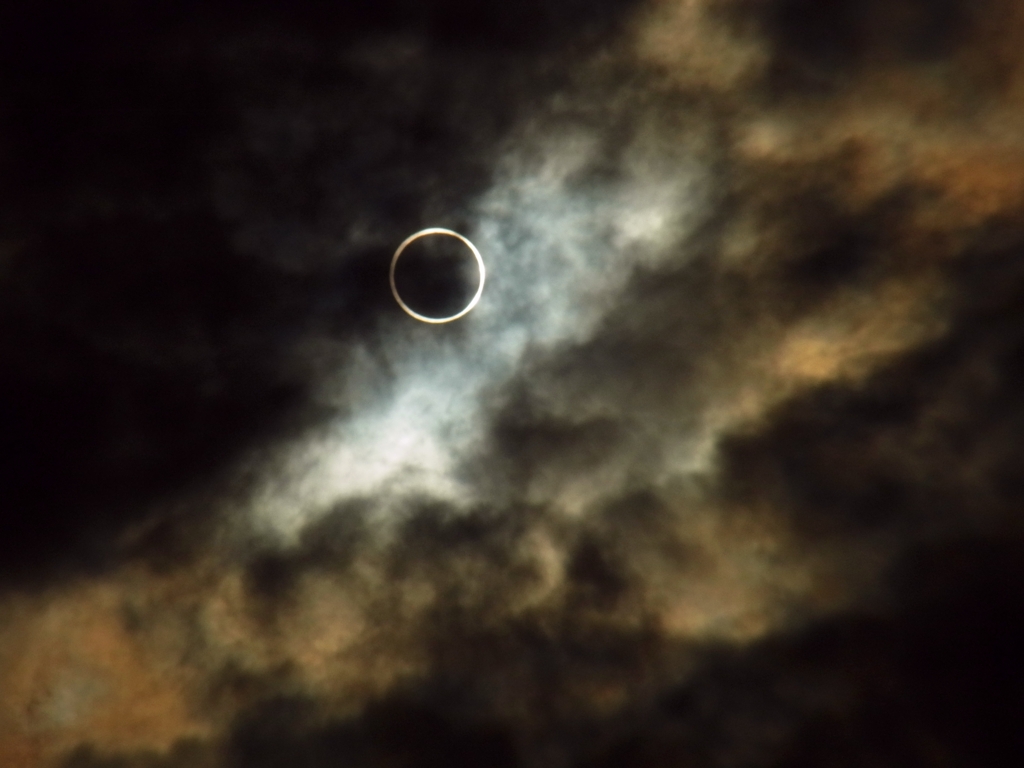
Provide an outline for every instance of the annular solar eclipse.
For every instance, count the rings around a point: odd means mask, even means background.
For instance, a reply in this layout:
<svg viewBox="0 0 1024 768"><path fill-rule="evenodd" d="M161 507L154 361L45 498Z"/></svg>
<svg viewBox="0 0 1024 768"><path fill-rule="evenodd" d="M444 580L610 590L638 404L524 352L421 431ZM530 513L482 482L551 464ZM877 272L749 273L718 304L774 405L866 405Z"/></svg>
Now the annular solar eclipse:
<svg viewBox="0 0 1024 768"><path fill-rule="evenodd" d="M484 288L486 275L485 267L481 254L474 244L466 237L452 230L441 228L427 228L412 234L399 245L395 252L390 265L389 278L392 293L399 306L409 315L415 319L425 323L438 324L446 323L459 319L467 314L476 306L480 299ZM417 312L410 307L401 297L396 286L395 273L398 260L409 245L422 238L431 236L443 236L456 238L464 244L472 253L476 261L479 274L477 290L472 298L464 308L455 314L444 317L430 317Z"/></svg>

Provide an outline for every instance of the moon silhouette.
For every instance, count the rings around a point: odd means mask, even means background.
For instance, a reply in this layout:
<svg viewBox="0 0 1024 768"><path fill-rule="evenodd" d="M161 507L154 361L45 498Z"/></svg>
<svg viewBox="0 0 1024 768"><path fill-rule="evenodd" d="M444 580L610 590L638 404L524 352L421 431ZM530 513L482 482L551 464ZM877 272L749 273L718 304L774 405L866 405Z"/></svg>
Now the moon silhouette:
<svg viewBox="0 0 1024 768"><path fill-rule="evenodd" d="M399 306L410 316L419 321L432 324L444 324L458 319L469 313L480 300L484 287L486 276L485 266L480 252L468 238L452 230L441 228L426 228L411 235L400 244L395 252L390 265L389 278L392 293ZM466 306L456 314L440 318L427 316L417 312L407 305L400 296L396 286L395 273L397 263L404 250L412 243L419 239L433 235L439 235L453 237L461 241L472 253L477 263L479 274L479 283L475 294Z"/></svg>

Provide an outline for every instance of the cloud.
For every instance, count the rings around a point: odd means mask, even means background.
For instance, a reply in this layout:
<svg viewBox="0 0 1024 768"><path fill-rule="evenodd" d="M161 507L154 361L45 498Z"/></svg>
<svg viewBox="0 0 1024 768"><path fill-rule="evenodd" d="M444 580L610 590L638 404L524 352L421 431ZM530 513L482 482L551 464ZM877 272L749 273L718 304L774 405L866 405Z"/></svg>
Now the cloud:
<svg viewBox="0 0 1024 768"><path fill-rule="evenodd" d="M137 83L159 85L194 113L185 141L159 101L133 102L131 48L115 48L105 70L90 43L70 50L93 68L51 77L80 132L38 133L48 115L22 75L3 79L19 108L1 134L21 159L8 163L0 270L0 376L5 524L0 662L0 763L36 768L325 765L721 766L993 764L1015 747L1013 650L1018 644L1021 355L1019 20L1007 4L686 1L473 10L461 4L376 9L260 11L248 22L212 16L151 33ZM392 304L385 271L395 244L426 225L449 226L471 236L488 262L488 287L466 320L436 329L413 323ZM56 158L68 166L49 183L40 170Z"/></svg>

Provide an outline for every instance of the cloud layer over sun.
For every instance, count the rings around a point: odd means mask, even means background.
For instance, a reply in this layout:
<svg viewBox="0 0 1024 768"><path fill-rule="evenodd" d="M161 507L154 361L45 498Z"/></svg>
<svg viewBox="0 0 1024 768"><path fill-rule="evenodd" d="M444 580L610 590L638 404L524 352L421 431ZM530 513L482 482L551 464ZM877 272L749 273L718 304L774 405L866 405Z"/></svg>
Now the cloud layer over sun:
<svg viewBox="0 0 1024 768"><path fill-rule="evenodd" d="M672 0L499 4L378 3L184 7L166 12L125 4L48 8L0 16L0 315L0 765L21 768L533 767L540 768L1015 766L1020 763L1022 544L1019 507L1024 419L1024 16L1010 1ZM448 326L417 324L394 304L387 282L392 251L407 235L426 226L450 227L474 240L488 266L487 288L473 313Z"/></svg>

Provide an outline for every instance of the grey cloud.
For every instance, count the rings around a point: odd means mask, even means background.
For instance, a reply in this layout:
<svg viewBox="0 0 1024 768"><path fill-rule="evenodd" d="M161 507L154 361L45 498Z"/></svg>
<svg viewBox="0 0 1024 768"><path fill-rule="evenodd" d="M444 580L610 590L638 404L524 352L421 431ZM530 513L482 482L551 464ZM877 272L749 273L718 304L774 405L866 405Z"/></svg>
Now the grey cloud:
<svg viewBox="0 0 1024 768"><path fill-rule="evenodd" d="M1020 235L1012 86L982 90L971 111L963 82L935 74L968 61L974 76L1006 58L986 24L993 7L901 2L893 5L834 3L787 3L683 3L652 10L613 5L487 10L432 5L391 24L376 10L308 11L290 22L268 10L207 40L187 26L169 35L155 60L180 88L199 71L217 112L168 153L178 171L132 162L131 146L83 138L96 156L57 185L40 182L8 207L0 295L4 438L3 498L10 506L0 659L0 756L66 768L301 765L694 766L1013 765L1019 612ZM385 277L392 247L415 228L450 225L475 239L491 270L485 299L465 321L442 329L416 325L393 306ZM57 148L30 140L32 121L3 129L28 158L13 170L33 177ZM104 682L92 706L47 711L76 694L66 670ZM160 111L140 129L123 128L149 154L162 123ZM671 51L649 41L654 17L683 42ZM727 41L710 59L700 40ZM83 74L95 97L105 77Z"/></svg>

